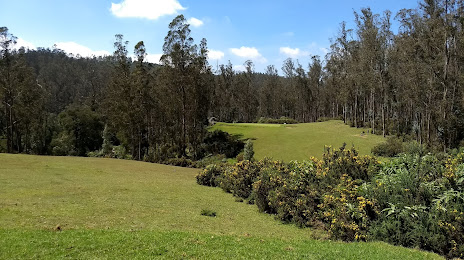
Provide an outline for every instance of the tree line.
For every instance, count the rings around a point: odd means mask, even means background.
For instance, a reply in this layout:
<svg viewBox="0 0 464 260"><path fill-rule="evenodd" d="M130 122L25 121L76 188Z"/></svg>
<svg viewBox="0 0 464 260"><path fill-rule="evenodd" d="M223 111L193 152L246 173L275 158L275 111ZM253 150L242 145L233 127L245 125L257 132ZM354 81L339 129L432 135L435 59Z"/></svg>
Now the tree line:
<svg viewBox="0 0 464 260"><path fill-rule="evenodd" d="M245 71L235 71L231 63L220 65L215 71L208 63L208 52L206 38L196 44L190 34L190 28L182 14L171 21L163 46L163 54L160 65L145 62L146 49L142 40L131 49L122 35L116 35L113 56L85 58L68 54L56 48L28 50L14 48L16 39L5 26L0 28L0 97L2 105L0 117L0 146L7 152L19 152L64 155L84 155L96 151L103 155L121 152L139 160L162 161L167 158L183 157L197 159L205 155L204 141L209 117L226 122L256 122L260 117L271 118L289 117L300 122L313 122L329 118L337 118L354 127L370 127L373 133L385 135L401 135L444 150L458 146L464 137L463 86L464 0L423 0L417 9L403 9L394 16L388 10L379 15L366 8L354 13L356 27L350 30L343 21L326 57L313 56L307 66L294 59L286 59L281 67L282 76L275 65L269 65L263 73L255 72L252 60L244 62ZM393 18L399 22L397 34L391 28Z"/></svg>

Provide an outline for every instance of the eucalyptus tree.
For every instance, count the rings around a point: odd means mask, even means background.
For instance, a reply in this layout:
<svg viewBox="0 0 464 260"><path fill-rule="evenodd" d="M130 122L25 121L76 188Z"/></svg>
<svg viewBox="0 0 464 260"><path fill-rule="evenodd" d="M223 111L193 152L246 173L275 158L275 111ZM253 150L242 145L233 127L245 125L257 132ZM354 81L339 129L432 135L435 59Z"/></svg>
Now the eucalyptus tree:
<svg viewBox="0 0 464 260"><path fill-rule="evenodd" d="M7 141L7 152L18 152L29 151L35 140L33 132L39 128L39 123L43 115L44 95L42 87L36 83L36 76L32 68L28 66L24 57L25 53L24 47L18 50L14 49L16 42L16 37L8 32L7 27L0 27L0 98L3 106L2 117L1 119L3 127L2 131L5 133Z"/></svg>
<svg viewBox="0 0 464 260"><path fill-rule="evenodd" d="M207 120L207 113L205 113L205 108L209 108L209 90L211 71L207 61L207 52L206 40L202 41L199 48L194 42L194 40L190 35L191 31L187 22L183 15L178 15L169 25L169 30L167 35L164 39L163 52L161 59L163 66L161 80L167 95L166 103L171 127L171 136L181 156L186 156L188 152L196 153L196 147L193 147L204 134ZM187 151L187 148L192 148L192 151Z"/></svg>

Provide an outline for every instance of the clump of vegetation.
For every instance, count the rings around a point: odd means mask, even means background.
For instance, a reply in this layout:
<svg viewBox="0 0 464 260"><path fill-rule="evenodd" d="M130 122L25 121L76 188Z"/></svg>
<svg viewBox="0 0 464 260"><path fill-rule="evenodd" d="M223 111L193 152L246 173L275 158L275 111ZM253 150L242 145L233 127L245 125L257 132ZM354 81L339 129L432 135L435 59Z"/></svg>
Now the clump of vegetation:
<svg viewBox="0 0 464 260"><path fill-rule="evenodd" d="M212 167L205 169L203 175L207 175L210 181L205 184L210 186L217 185L240 198L254 201L260 211L275 215L278 220L303 226L321 227L328 231L330 238L346 241L358 241L381 240L397 245L420 248L436 252L451 258L464 256L464 152L443 159L431 154L404 154L383 165L372 156L359 156L355 149L347 149L343 146L339 149L327 148L321 160L313 158L307 161L285 163L268 159L257 161L244 161L232 166Z"/></svg>
<svg viewBox="0 0 464 260"><path fill-rule="evenodd" d="M388 157L393 157L399 155L399 154L404 152L403 141L400 139L396 137L388 137L385 143L381 143L375 146L371 150L374 155Z"/></svg>
<svg viewBox="0 0 464 260"><path fill-rule="evenodd" d="M254 153L253 142L249 139L248 139L245 145L244 150L243 159L246 160L250 161L253 160Z"/></svg>
<svg viewBox="0 0 464 260"><path fill-rule="evenodd" d="M240 138L242 137L238 135L232 135L228 133L221 130L215 130L211 132L208 132L206 136L203 141L203 153L207 155L224 154L228 158L235 158L243 149L245 144Z"/></svg>
<svg viewBox="0 0 464 260"><path fill-rule="evenodd" d="M214 217L218 216L216 215L218 214L214 211L207 209L202 209L200 214L203 216Z"/></svg>
<svg viewBox="0 0 464 260"><path fill-rule="evenodd" d="M258 120L258 123L265 124L297 124L298 122L298 121L292 118L285 117L281 117L277 119L262 117Z"/></svg>

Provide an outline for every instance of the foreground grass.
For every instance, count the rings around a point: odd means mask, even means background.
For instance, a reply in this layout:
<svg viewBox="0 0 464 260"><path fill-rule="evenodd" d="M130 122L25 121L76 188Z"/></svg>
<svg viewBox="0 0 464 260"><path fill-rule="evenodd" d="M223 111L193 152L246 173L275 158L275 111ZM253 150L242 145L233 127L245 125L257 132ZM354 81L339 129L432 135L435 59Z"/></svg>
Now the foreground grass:
<svg viewBox="0 0 464 260"><path fill-rule="evenodd" d="M311 156L321 158L326 145L330 145L338 148L345 142L348 148L354 146L360 154L371 154L371 149L376 145L386 140L381 136L366 133L368 129L358 128L353 128L346 125L341 121L333 120L332 121L313 123L288 125L239 123L238 124L220 123L216 124L212 129L219 129L232 134L241 134L245 138L254 138L254 144L255 156L258 160L265 157L269 157L286 161L295 160L303 160L307 159Z"/></svg>
<svg viewBox="0 0 464 260"><path fill-rule="evenodd" d="M347 243L312 240L294 240L288 241L275 238L261 238L241 236L230 236L224 235L218 236L200 233L182 232L159 232L139 231L133 232L121 231L79 230L58 232L44 231L36 231L0 230L0 258L4 259L21 258L77 258L81 259L94 258L103 258L140 259L153 258L180 259L184 258L195 259L309 259L439 259L435 254L415 251L396 247L382 243Z"/></svg>
<svg viewBox="0 0 464 260"><path fill-rule="evenodd" d="M197 185L194 177L197 170L131 161L92 158L52 157L0 154L0 259L36 258L151 258L155 257L170 258L257 258L364 259L418 259L437 259L437 255L378 243L354 243L350 244L310 239L316 235L309 229L299 229L294 226L281 224L271 216L257 212L256 206L234 202L234 198L218 189ZM203 209L216 211L217 217L207 217L200 214Z"/></svg>

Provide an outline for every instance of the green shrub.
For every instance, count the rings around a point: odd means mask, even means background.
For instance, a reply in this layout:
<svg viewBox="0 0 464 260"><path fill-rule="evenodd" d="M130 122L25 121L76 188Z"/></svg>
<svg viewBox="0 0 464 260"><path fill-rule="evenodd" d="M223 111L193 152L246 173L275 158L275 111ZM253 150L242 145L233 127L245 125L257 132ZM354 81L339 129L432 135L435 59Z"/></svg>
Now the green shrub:
<svg viewBox="0 0 464 260"><path fill-rule="evenodd" d="M253 142L249 139L248 139L245 145L243 159L245 160L252 161L253 159L254 153Z"/></svg>
<svg viewBox="0 0 464 260"><path fill-rule="evenodd" d="M232 166L226 165L219 169L212 166L206 169L197 181L206 185L219 185L226 191L255 203L260 211L275 214L277 219L302 226L311 226L322 227L328 231L330 238L348 241L381 240L397 245L419 248L436 252L450 258L464 256L464 151L444 159L430 154L422 155L420 153L404 154L383 164L370 156L359 156L354 149L347 149L343 146L337 150L327 148L321 160L312 157L310 161L284 163L267 159L256 162L243 161Z"/></svg>
<svg viewBox="0 0 464 260"><path fill-rule="evenodd" d="M271 204L270 197L274 197L276 192L277 188L283 185L285 179L288 174L287 168L282 162L276 161L274 162L266 163L264 167L260 170L259 178L253 183L253 191L255 203L260 211L272 214L277 213L278 203L274 200Z"/></svg>
<svg viewBox="0 0 464 260"><path fill-rule="evenodd" d="M399 154L404 152L403 144L402 140L396 137L389 137L386 142L382 143L379 144L373 147L371 151L374 155L388 157L393 157L399 155Z"/></svg>
<svg viewBox="0 0 464 260"><path fill-rule="evenodd" d="M121 159L132 159L132 156L128 154L126 149L123 144L118 146L113 146L112 153L114 158Z"/></svg>
<svg viewBox="0 0 464 260"><path fill-rule="evenodd" d="M267 124L296 124L299 122L294 119L286 117L281 117L278 119L269 118L261 117L258 121L258 123Z"/></svg>
<svg viewBox="0 0 464 260"><path fill-rule="evenodd" d="M337 184L342 175L346 174L353 179L360 179L366 181L370 180L373 175L378 171L380 164L376 159L377 158L367 155L363 156L359 156L357 151L354 148L346 149L346 144L344 144L337 150L333 150L330 146L325 148L325 152L321 161L319 162L318 169L322 175L327 176L324 178L327 185Z"/></svg>
<svg viewBox="0 0 464 260"><path fill-rule="evenodd" d="M237 163L238 162L245 160L244 159L244 153L242 152L240 153L236 156Z"/></svg>
<svg viewBox="0 0 464 260"><path fill-rule="evenodd" d="M197 174L196 177L197 183L201 185L215 187L219 185L219 178L224 174L225 168L227 166L223 165L212 164L207 166L206 167L206 168Z"/></svg>
<svg viewBox="0 0 464 260"><path fill-rule="evenodd" d="M217 215L218 214L214 211L206 209L202 209L200 214L203 216L216 217Z"/></svg>
<svg viewBox="0 0 464 260"><path fill-rule="evenodd" d="M230 192L236 196L246 199L250 197L253 188L252 186L259 174L260 169L262 166L262 162L256 162L256 163L246 160L238 163L230 167L227 167L223 174L222 178L220 180L220 186L225 192Z"/></svg>
<svg viewBox="0 0 464 260"><path fill-rule="evenodd" d="M180 157L182 158L173 158L167 159L164 163L168 165L183 167L194 168L198 167L197 166L196 162L191 160L184 157Z"/></svg>
<svg viewBox="0 0 464 260"><path fill-rule="evenodd" d="M204 146L203 147L203 154L207 155L211 155L224 154L228 158L234 158L244 149L244 144L239 135L230 135L229 133L219 130L214 130L216 131L208 132L203 141Z"/></svg>

